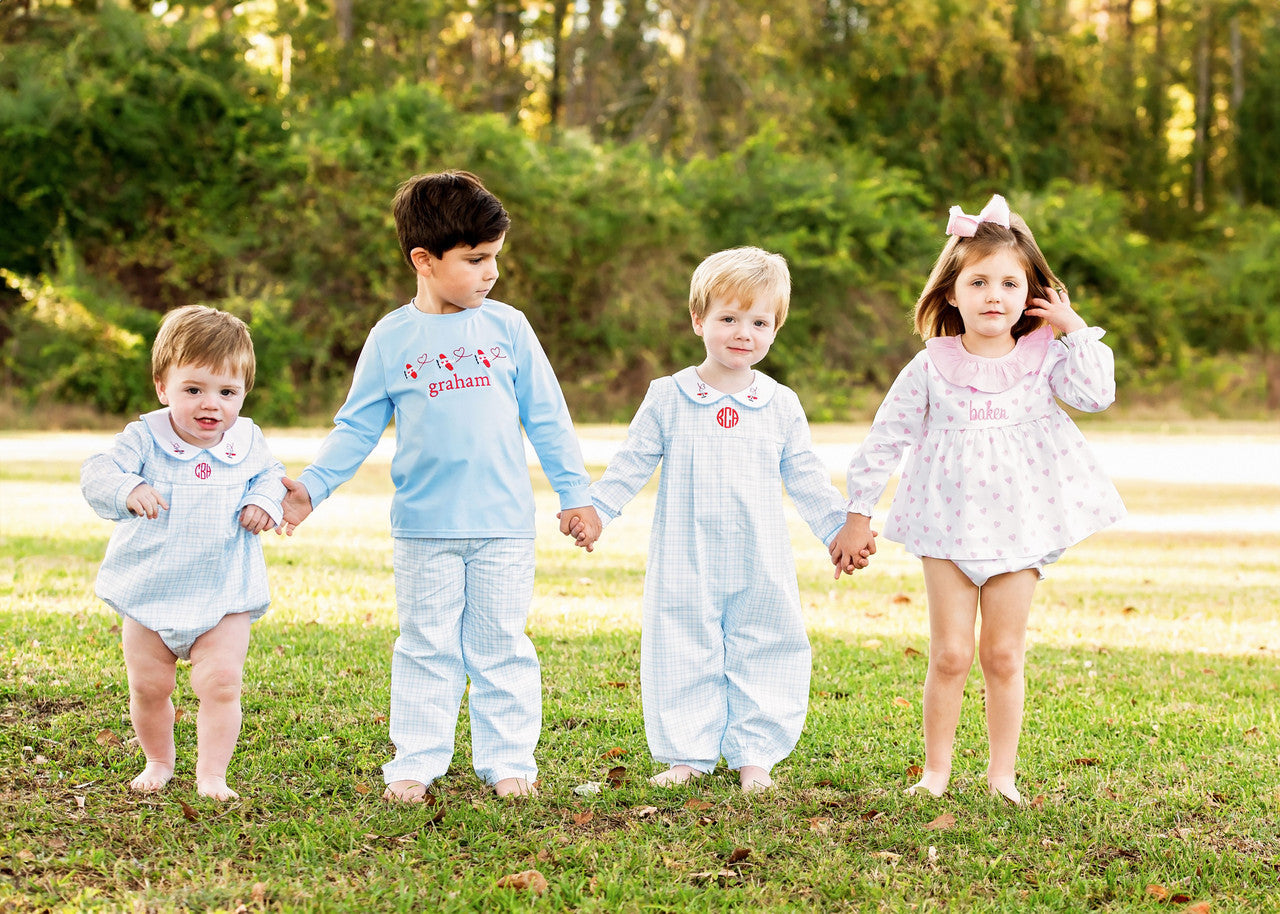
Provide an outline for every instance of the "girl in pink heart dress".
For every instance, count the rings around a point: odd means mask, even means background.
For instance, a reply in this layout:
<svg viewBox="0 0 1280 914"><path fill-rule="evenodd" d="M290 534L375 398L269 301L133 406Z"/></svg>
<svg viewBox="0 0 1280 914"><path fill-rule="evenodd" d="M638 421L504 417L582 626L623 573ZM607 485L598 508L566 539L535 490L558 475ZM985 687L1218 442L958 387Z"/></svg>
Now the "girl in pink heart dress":
<svg viewBox="0 0 1280 914"><path fill-rule="evenodd" d="M976 218L952 207L947 242L915 307L915 325L926 346L901 372L878 411L869 434L852 459L848 472L848 520L830 546L832 556L875 550L871 513L905 453L906 462L882 532L922 560L930 617L930 648L923 703L926 759L922 778L907 793L941 796L949 783L955 734L966 680L975 654L975 623L983 617L976 647L984 677L990 754L986 775L990 791L1018 804L1015 763L1024 705L1024 652L1029 609L1043 567L1057 560L1068 547L1125 516L1123 503L1081 434L1056 400L1088 412L1102 411L1114 401L1114 361L1100 328L1091 327L1072 309L1064 285L1055 277L1024 221L997 194Z"/></svg>

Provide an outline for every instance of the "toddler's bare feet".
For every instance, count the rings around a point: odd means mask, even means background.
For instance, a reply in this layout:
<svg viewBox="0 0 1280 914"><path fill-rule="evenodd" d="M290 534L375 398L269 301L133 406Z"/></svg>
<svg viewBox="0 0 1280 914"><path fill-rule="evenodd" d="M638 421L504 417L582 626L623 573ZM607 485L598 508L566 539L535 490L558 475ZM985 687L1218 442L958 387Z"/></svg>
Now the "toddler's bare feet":
<svg viewBox="0 0 1280 914"><path fill-rule="evenodd" d="M906 789L907 796L914 796L926 793L936 798L941 797L946 791L949 780L949 773L926 770L918 783Z"/></svg>
<svg viewBox="0 0 1280 914"><path fill-rule="evenodd" d="M387 785L382 798L388 801L396 801L406 803L424 803L428 785L416 780L406 779L392 782Z"/></svg>
<svg viewBox="0 0 1280 914"><path fill-rule="evenodd" d="M148 761L143 771L131 781L130 788L138 792L156 792L162 790L172 778L174 769L173 764L152 761Z"/></svg>
<svg viewBox="0 0 1280 914"><path fill-rule="evenodd" d="M767 770L761 767L746 765L739 768L740 783L741 789L746 793L760 792L773 787L773 782Z"/></svg>
<svg viewBox="0 0 1280 914"><path fill-rule="evenodd" d="M229 788L224 777L206 776L197 778L196 787L198 795L221 801L225 801L239 798L239 794Z"/></svg>
<svg viewBox="0 0 1280 914"><path fill-rule="evenodd" d="M1000 776L988 775L987 779L990 793L994 795L998 795L1015 805L1021 805L1021 796L1015 785L1015 779L1014 775Z"/></svg>
<svg viewBox="0 0 1280 914"><path fill-rule="evenodd" d="M524 778L510 777L499 780L494 786L494 791L498 797L517 796L515 797L532 796L537 794L536 787Z"/></svg>
<svg viewBox="0 0 1280 914"><path fill-rule="evenodd" d="M673 765L665 771L653 776L649 780L650 784L657 786L676 786L697 778L701 777L703 773L687 765Z"/></svg>

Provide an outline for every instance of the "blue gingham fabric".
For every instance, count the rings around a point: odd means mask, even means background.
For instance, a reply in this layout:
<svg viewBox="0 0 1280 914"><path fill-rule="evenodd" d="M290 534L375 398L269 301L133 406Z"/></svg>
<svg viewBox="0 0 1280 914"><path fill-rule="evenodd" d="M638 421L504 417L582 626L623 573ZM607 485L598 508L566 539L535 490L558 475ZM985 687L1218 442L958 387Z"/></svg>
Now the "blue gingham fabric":
<svg viewBox="0 0 1280 914"><path fill-rule="evenodd" d="M490 786L509 776L535 781L537 770L534 754L541 727L541 682L538 658L525 629L534 581L534 540L521 538L439 539L395 537L394 570L400 631L394 647L391 680L390 735L397 751L394 759L383 766L385 783L409 779L428 784L447 772L454 752L454 739L461 699L470 680L469 704L474 771Z"/></svg>
<svg viewBox="0 0 1280 914"><path fill-rule="evenodd" d="M709 772L722 756L731 769L753 764L768 769L791 752L801 733L807 709L811 656L803 621L783 499L783 486L802 517L821 542L828 544L845 521L844 500L813 448L804 413L794 392L757 371L755 384L731 396L705 386L691 367L653 382L630 427L626 442L590 491L604 520L615 518L662 463L645 583L641 655L641 682L646 734L656 760Z"/></svg>
<svg viewBox="0 0 1280 914"><path fill-rule="evenodd" d="M186 659L196 638L216 625L226 615L248 611L255 622L266 612L270 601L266 567L260 539L239 526L240 511L250 503L261 507L278 523L281 518L284 466L273 457L260 430L246 417L241 417L214 448L202 449L182 441L173 431L166 408L150 412L118 433L108 451L88 457L81 469L82 493L97 515L117 522L97 577L96 594L117 612L158 633L176 656ZM129 494L142 482L152 485L170 506L154 519L131 516L125 504Z"/></svg>

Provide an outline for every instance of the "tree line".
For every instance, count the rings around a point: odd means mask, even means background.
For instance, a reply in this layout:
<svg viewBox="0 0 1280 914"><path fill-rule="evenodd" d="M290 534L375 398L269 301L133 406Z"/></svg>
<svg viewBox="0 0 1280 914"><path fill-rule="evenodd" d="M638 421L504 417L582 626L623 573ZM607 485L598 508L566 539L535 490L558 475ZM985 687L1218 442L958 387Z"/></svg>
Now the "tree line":
<svg viewBox="0 0 1280 914"><path fill-rule="evenodd" d="M1024 215L1087 318L1109 329L1121 383L1133 400L1180 400L1190 409L1245 414L1280 408L1280 97L1280 11L1271 3L1217 0L809 0L778 10L758 0L369 0L154 3L149 0L22 0L0 4L0 347L7 390L25 406L76 401L116 415L152 406L146 354L161 313L193 300L229 309L251 323L261 366L251 414L267 423L317 419L336 407L368 326L412 294L413 279L397 251L388 204L398 182L415 173L456 166L478 172L514 216L496 296L526 310L552 358L579 419L629 416L649 379L698 357L685 306L689 273L706 252L748 242L785 254L794 274L793 310L765 369L799 391L815 420L865 416L919 342L910 337L909 309L939 248L948 205L974 210L999 191Z"/></svg>

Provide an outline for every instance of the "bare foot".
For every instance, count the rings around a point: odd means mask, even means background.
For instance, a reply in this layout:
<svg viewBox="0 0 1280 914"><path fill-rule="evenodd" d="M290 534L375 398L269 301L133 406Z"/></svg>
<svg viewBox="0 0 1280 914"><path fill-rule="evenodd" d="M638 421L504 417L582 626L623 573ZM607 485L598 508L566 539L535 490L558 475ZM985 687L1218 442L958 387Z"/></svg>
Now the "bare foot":
<svg viewBox="0 0 1280 914"><path fill-rule="evenodd" d="M745 765L739 769L740 783L741 789L746 793L751 793L765 791L773 786L773 782L767 770L761 767Z"/></svg>
<svg viewBox="0 0 1280 914"><path fill-rule="evenodd" d="M1000 796L1014 805L1021 805L1021 796L1015 785L1015 777L1011 775L1005 776L988 776L987 780L990 794Z"/></svg>
<svg viewBox="0 0 1280 914"><path fill-rule="evenodd" d="M513 797L533 796L537 795L536 787L524 778L510 777L499 780L494 786L494 791L498 797Z"/></svg>
<svg viewBox="0 0 1280 914"><path fill-rule="evenodd" d="M914 796L927 794L935 798L940 798L945 794L949 780L949 773L930 771L926 770L918 783L906 789L907 796Z"/></svg>
<svg viewBox="0 0 1280 914"><path fill-rule="evenodd" d="M667 770L649 778L649 783L656 786L676 786L701 777L703 773L687 765L674 765Z"/></svg>
<svg viewBox="0 0 1280 914"><path fill-rule="evenodd" d="M229 788L224 777L207 776L197 778L196 787L198 795L221 801L225 801L239 798L239 794Z"/></svg>
<svg viewBox="0 0 1280 914"><path fill-rule="evenodd" d="M392 782L387 785L382 798L388 801L396 801L406 803L424 803L428 785L415 780L407 779Z"/></svg>
<svg viewBox="0 0 1280 914"><path fill-rule="evenodd" d="M162 790L172 778L174 769L173 764L152 761L148 761L143 771L131 781L130 788L138 792L156 792Z"/></svg>

